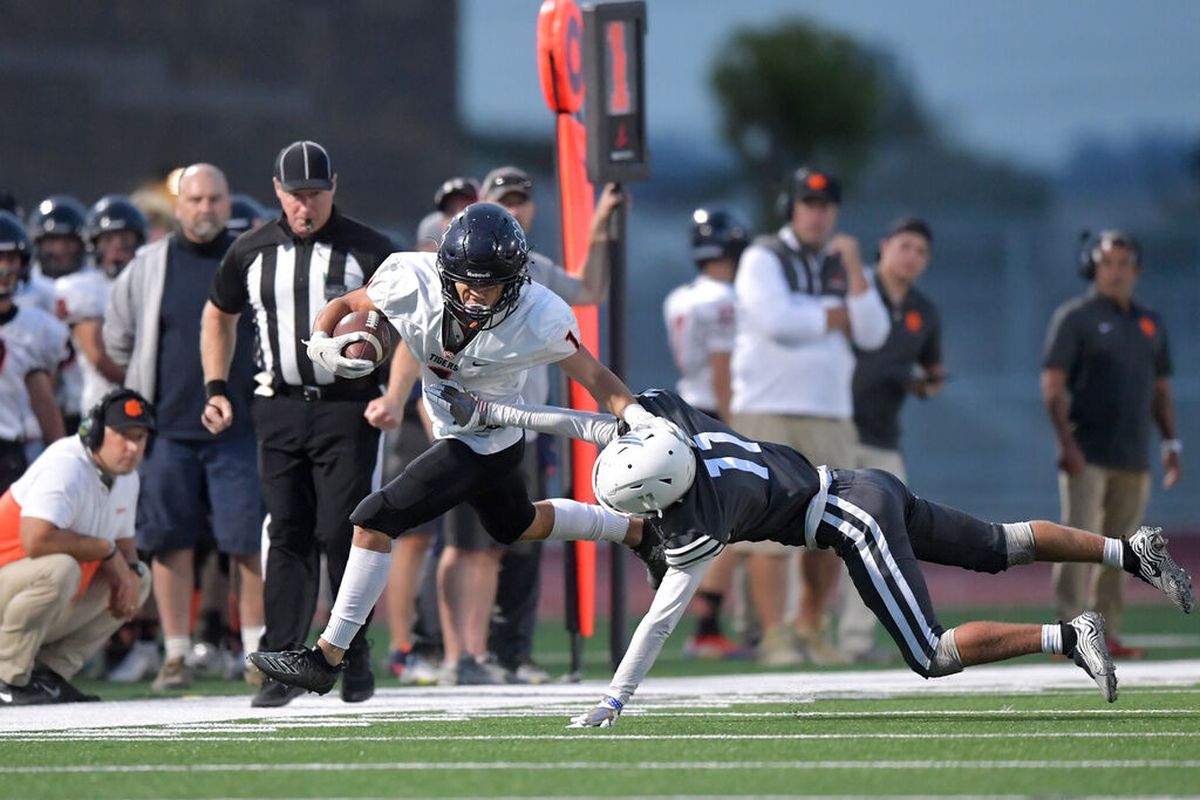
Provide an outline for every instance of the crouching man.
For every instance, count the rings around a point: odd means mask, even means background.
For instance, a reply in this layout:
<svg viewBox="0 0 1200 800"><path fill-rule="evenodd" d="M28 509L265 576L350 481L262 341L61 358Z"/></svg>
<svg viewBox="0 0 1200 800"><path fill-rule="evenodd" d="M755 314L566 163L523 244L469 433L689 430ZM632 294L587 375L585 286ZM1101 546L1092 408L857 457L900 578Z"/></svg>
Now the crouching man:
<svg viewBox="0 0 1200 800"><path fill-rule="evenodd" d="M155 427L153 407L135 391L120 389L107 394L86 417L77 436L63 438L48 447L0 499L0 705L26 705L100 700L97 696L85 694L69 682L87 660L145 601L152 585L148 569L138 561L133 537L139 486L138 468Z"/></svg>

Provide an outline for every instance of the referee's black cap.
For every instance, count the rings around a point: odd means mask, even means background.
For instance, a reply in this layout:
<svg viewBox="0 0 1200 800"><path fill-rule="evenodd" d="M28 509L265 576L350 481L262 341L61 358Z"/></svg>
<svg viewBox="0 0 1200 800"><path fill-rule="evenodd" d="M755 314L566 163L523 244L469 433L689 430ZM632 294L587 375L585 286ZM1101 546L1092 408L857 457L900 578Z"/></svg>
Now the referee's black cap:
<svg viewBox="0 0 1200 800"><path fill-rule="evenodd" d="M284 191L290 192L302 190L332 190L334 173L328 151L319 143L309 140L300 140L292 143L283 148L276 157L274 169L274 177L279 180Z"/></svg>

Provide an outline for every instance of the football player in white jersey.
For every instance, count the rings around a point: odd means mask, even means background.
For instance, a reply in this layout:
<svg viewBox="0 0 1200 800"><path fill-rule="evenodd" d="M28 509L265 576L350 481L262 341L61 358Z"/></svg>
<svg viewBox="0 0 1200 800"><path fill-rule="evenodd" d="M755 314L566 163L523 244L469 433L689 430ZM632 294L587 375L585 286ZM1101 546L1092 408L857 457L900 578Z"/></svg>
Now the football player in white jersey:
<svg viewBox="0 0 1200 800"><path fill-rule="evenodd" d="M730 365L736 333L736 296L733 286L738 260L749 243L748 227L739 217L726 209L701 207L692 212L691 254L699 273L693 281L675 288L664 301L663 312L670 346L680 377L676 385L678 393L692 406L728 423L732 393ZM748 652L725 636L720 627L721 606L731 587L738 554L731 548L719 556L713 567L705 576L698 592L699 603L696 632L686 641L685 654L705 658L741 658Z"/></svg>
<svg viewBox="0 0 1200 800"><path fill-rule="evenodd" d="M528 249L522 229L512 215L498 205L477 202L452 219L437 253L396 253L383 263L367 286L330 302L316 319L307 354L333 373L355 378L371 373L376 364L340 355L348 344L368 338L363 332L329 336L339 319L353 311L373 311L386 315L420 365L425 387L451 378L480 397L502 402L519 402L528 368L555 362L604 406L635 429L664 424L636 403L628 387L581 346L575 318L566 303L545 288L528 280ZM364 499L350 517L355 526L350 558L326 629L313 649L253 653L249 660L275 681L324 694L335 684L346 650L387 584L393 540L463 502L472 505L490 535L503 544L527 539L621 541L632 547L656 575L665 572L665 556L653 536L629 535L627 520L612 511L562 498L531 504L520 469L525 439L522 431L511 428L478 429L457 423L450 412L425 400L437 441L388 485Z"/></svg>
<svg viewBox="0 0 1200 800"><path fill-rule="evenodd" d="M20 220L9 212L0 210L0 492L5 489L22 474L28 464L25 451L25 409L30 405L47 444L64 436L63 421L54 397L53 377L58 366L67 356L67 330L52 315L35 307L18 307L13 299L21 271L27 266L31 253L29 238Z"/></svg>
<svg viewBox="0 0 1200 800"><path fill-rule="evenodd" d="M119 386L124 381L124 369L111 360L105 351L102 336L102 327L111 286L116 277L132 258L137 248L145 242L146 220L142 212L122 195L106 195L89 210L85 233L96 269L83 269L60 278L55 282L56 308L60 318L70 326L73 344L80 357L78 361L83 378L81 408L90 409L106 394Z"/></svg>

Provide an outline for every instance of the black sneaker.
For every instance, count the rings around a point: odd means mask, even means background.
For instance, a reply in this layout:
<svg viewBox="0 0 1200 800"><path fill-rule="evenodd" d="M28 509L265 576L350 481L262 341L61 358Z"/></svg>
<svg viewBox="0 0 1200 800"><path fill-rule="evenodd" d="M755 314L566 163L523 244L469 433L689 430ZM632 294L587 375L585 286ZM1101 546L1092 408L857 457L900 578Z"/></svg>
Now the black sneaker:
<svg viewBox="0 0 1200 800"><path fill-rule="evenodd" d="M648 578L651 588L657 590L667 570L667 563L661 539L656 531L648 524L644 523L642 527L642 535L640 543L632 550L645 565L648 571Z"/></svg>
<svg viewBox="0 0 1200 800"><path fill-rule="evenodd" d="M330 691L336 682L339 674L343 671L345 665L333 666L327 662L323 653L318 647L314 647L280 652L256 652L249 655L248 659L268 677L286 685L300 688L323 695Z"/></svg>
<svg viewBox="0 0 1200 800"><path fill-rule="evenodd" d="M0 680L0 706L7 705L39 705L64 702L60 699L61 693L52 694L42 685L31 680L27 686L16 686Z"/></svg>
<svg viewBox="0 0 1200 800"><path fill-rule="evenodd" d="M296 686L291 686L266 678L251 702L252 707L283 707L299 696L306 692L303 688Z"/></svg>
<svg viewBox="0 0 1200 800"><path fill-rule="evenodd" d="M58 698L55 702L63 703L84 702L98 702L101 698L97 695L83 692L57 673L44 665L36 665L32 673L30 685L38 684L46 693L53 695L56 693Z"/></svg>
<svg viewBox="0 0 1200 800"><path fill-rule="evenodd" d="M344 662L345 668L340 689L341 698L344 702L353 703L366 701L373 696L375 689L375 679L372 668L370 643L364 639L361 646L353 646L346 652Z"/></svg>

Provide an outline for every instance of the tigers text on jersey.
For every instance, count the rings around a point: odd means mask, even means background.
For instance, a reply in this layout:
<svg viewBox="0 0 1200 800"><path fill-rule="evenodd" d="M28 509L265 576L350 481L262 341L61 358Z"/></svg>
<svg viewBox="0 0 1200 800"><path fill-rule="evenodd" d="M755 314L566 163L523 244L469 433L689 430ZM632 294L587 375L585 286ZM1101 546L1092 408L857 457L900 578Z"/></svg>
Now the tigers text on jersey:
<svg viewBox="0 0 1200 800"><path fill-rule="evenodd" d="M534 282L523 286L516 308L496 327L481 332L456 354L449 351L441 344L444 308L441 279L436 264L436 253L393 253L377 270L367 287L368 297L388 318L422 366L423 385L451 379L483 399L509 403L521 403L526 369L555 362L574 354L579 348L579 330L572 310L551 291ZM524 434L516 428L498 428L452 434L480 455L498 452L518 442ZM453 423L450 414L425 400L436 438L448 438L445 429Z"/></svg>
<svg viewBox="0 0 1200 800"><path fill-rule="evenodd" d="M72 328L78 323L90 320L103 321L113 280L101 269L84 269L58 279L55 284L57 316ZM89 361L76 341L75 346L76 358L82 378L82 390L80 408L84 411L90 410L104 395L117 387L101 375L96 366Z"/></svg>
<svg viewBox="0 0 1200 800"><path fill-rule="evenodd" d="M677 287L666 298L663 309L671 348L676 365L681 374L676 388L686 402L701 409L715 412L718 408L710 357L714 353L731 353L734 347L736 332L736 296L732 284L701 275L690 283Z"/></svg>
<svg viewBox="0 0 1200 800"><path fill-rule="evenodd" d="M30 372L41 370L54 375L60 363L68 357L68 329L50 314L33 307L13 306L10 317L0 325L0 440L23 441L26 437L27 391L25 379Z"/></svg>
<svg viewBox="0 0 1200 800"><path fill-rule="evenodd" d="M647 520L662 536L668 564L679 569L716 556L728 542L770 540L793 546L805 545L805 514L811 500L819 493L821 482L816 468L801 454L789 447L747 439L719 421L693 408L672 392L652 390L638 396L639 403L650 412L675 422L695 444L696 476L693 485L680 501L667 508L662 517Z"/></svg>

